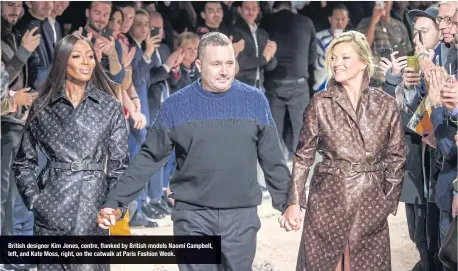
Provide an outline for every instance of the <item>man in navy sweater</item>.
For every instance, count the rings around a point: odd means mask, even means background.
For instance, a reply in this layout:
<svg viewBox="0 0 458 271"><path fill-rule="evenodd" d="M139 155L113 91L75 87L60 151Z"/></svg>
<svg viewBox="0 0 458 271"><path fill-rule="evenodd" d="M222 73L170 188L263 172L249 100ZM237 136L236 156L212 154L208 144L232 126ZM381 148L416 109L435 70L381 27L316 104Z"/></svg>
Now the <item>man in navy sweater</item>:
<svg viewBox="0 0 458 271"><path fill-rule="evenodd" d="M258 158L265 175L267 187L272 197L273 207L282 212L284 211L289 185L290 173L282 153L279 137L266 99L262 92L234 79L236 63L231 42L224 34L213 32L205 35L200 39L196 64L201 75L201 79L175 93L165 100L144 144L113 190L108 195L103 205L98 222L101 227L114 225L114 209L125 206L139 195L143 187L153 174L165 164L175 146L177 169L169 184L175 203L172 215L175 235L193 235L197 233L208 236L221 235L222 266L223 270L251 270L256 250L256 235L261 226L256 207L261 204L262 194L257 179L256 163ZM209 265L180 265L180 270L214 270L215 266ZM104 222L102 217L111 219Z"/></svg>

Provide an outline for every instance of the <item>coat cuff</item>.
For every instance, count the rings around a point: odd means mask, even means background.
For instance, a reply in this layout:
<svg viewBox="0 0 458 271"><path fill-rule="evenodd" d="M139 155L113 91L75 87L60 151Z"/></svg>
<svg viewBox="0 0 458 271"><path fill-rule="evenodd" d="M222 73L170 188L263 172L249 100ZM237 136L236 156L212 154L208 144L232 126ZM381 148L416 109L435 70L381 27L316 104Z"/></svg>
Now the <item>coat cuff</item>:
<svg viewBox="0 0 458 271"><path fill-rule="evenodd" d="M394 75L392 74L392 70L391 68L387 71L386 76L386 82L392 85L396 86L402 83L402 75Z"/></svg>
<svg viewBox="0 0 458 271"><path fill-rule="evenodd" d="M30 52L26 49L24 47L20 46L17 50L15 55L16 55L19 60L23 63L26 64L29 57L31 56L32 52Z"/></svg>
<svg viewBox="0 0 458 271"><path fill-rule="evenodd" d="M109 200L106 200L104 204L102 205L101 209L106 208L110 208L115 209L119 208L119 205L117 201L111 199L107 199Z"/></svg>

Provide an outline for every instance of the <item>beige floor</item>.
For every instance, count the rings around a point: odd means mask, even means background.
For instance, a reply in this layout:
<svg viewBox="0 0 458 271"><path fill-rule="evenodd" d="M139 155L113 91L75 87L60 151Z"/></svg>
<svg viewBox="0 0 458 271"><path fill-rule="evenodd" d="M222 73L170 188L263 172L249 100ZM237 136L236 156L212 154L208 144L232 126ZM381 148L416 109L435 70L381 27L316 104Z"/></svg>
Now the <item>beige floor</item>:
<svg viewBox="0 0 458 271"><path fill-rule="evenodd" d="M286 271L295 270L297 255L301 232L286 232L279 227L277 220L279 213L271 207L271 200L265 200L258 210L262 222L262 226L258 234L257 252L253 268L256 271ZM389 223L391 239L392 263L393 271L410 271L419 258L418 254L414 245L409 239L405 215L404 203L399 205L398 216L389 216ZM165 271L163 270L172 271L178 270L177 266L173 265L113 265L111 270L118 271ZM133 229L133 233L141 235L172 235L172 223L168 217L159 221L161 223L161 227L154 229L149 229L143 228Z"/></svg>

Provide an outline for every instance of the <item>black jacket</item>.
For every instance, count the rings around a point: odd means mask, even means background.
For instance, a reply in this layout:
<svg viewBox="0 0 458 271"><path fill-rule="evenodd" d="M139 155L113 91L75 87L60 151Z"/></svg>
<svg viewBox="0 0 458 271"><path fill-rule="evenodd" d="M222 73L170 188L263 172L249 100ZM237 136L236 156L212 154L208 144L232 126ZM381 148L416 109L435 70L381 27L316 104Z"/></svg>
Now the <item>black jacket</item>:
<svg viewBox="0 0 458 271"><path fill-rule="evenodd" d="M268 32L270 39L277 43L277 49L276 56L278 63L276 68L272 71L266 73L266 79L271 80L295 80L301 78L307 79L314 74L309 72L309 67L313 69L317 54L317 45L315 29L311 18L296 14L288 10L284 10L271 14L264 17L259 27L264 29Z"/></svg>
<svg viewBox="0 0 458 271"><path fill-rule="evenodd" d="M251 86L255 86L257 70L258 66L260 69L260 85L263 85L264 79L264 69L271 72L277 65L277 60L275 56L268 62L263 55L263 52L269 39L269 34L262 28L258 27L256 33L258 48L256 48L256 44L249 25L244 20L240 20L231 28L231 33L233 37L233 42L239 42L242 38L245 42L245 49L238 55L237 59L240 67L239 72L236 76L237 79ZM258 50L258 56L256 56L256 50Z"/></svg>
<svg viewBox="0 0 458 271"><path fill-rule="evenodd" d="M172 94L187 86L191 84L195 81L200 78L200 74L194 63L193 63L190 70L189 68L189 70L182 65L180 67L179 71L177 75L173 74L169 77L169 81L168 81L171 88L170 94Z"/></svg>
<svg viewBox="0 0 458 271"><path fill-rule="evenodd" d="M2 19L1 30L1 46L2 60L5 64L5 68L9 75L8 88L14 90L18 90L27 87L33 87L33 82L37 79L39 60L38 55L34 52L30 52L21 46L22 36L17 29ZM20 119L24 117L25 107L21 107L14 113L10 113L2 116L1 121L5 122L24 123Z"/></svg>
<svg viewBox="0 0 458 271"><path fill-rule="evenodd" d="M128 134L121 104L112 96L95 88L89 83L85 91L85 97L75 109L67 98L64 87L52 98L51 102L26 128L18 152L16 159L12 167L17 185L18 190L22 197L27 208L33 212L35 218L34 235L109 235L108 231L100 228L96 222L97 215L108 192L115 187L118 179L123 173L129 163ZM38 150L42 150L49 161L69 164L73 162L103 165L102 169L77 171L52 167L48 164L38 176L37 172L38 164ZM39 97L32 105L31 116L43 100Z"/></svg>
<svg viewBox="0 0 458 271"><path fill-rule="evenodd" d="M32 16L29 12L26 12L23 18L18 22L17 27L22 35L31 27L29 27L32 20L39 21L41 26L37 32L41 35L40 43L37 48L36 52L39 58L38 72L36 81L32 82L34 87L34 88L38 88L46 79L51 67L53 61L54 47L54 43L52 30L48 23L45 24L46 18L44 21L40 21Z"/></svg>

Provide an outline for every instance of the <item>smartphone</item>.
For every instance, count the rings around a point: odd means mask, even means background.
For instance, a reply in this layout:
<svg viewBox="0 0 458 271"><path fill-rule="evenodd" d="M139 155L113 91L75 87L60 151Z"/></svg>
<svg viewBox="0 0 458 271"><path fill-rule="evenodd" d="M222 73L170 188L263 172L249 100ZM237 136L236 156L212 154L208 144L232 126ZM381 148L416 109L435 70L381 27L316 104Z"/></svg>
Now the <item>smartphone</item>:
<svg viewBox="0 0 458 271"><path fill-rule="evenodd" d="M112 36L113 32L111 29L107 28L102 31L102 36L108 39L109 41L111 36Z"/></svg>
<svg viewBox="0 0 458 271"><path fill-rule="evenodd" d="M415 73L419 73L420 69L420 67L419 65L417 56L408 56L407 59L407 67L413 68L415 71Z"/></svg>
<svg viewBox="0 0 458 271"><path fill-rule="evenodd" d="M389 49L380 49L380 56L385 58L389 60L390 62L391 60L391 53L392 53L391 49L387 48Z"/></svg>
<svg viewBox="0 0 458 271"><path fill-rule="evenodd" d="M381 8L384 8L384 1L377 0L376 2L375 0L375 5Z"/></svg>
<svg viewBox="0 0 458 271"><path fill-rule="evenodd" d="M31 21L28 28L29 31L32 31L33 28L38 27L38 29L35 33L34 36L38 34L40 34L40 28L41 24L40 21L36 20L31 20Z"/></svg>
<svg viewBox="0 0 458 271"><path fill-rule="evenodd" d="M159 28L152 27L150 31L150 37L153 37L159 35Z"/></svg>
<svg viewBox="0 0 458 271"><path fill-rule="evenodd" d="M392 47L393 52L398 51L398 55L397 53L396 58L403 57L403 56L407 56L407 52L404 45L400 44L397 44L393 45L393 49Z"/></svg>
<svg viewBox="0 0 458 271"><path fill-rule="evenodd" d="M422 33L421 31L418 31L419 38L419 42L422 44L423 44Z"/></svg>

